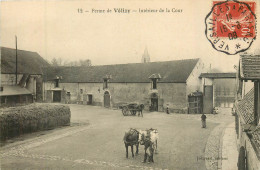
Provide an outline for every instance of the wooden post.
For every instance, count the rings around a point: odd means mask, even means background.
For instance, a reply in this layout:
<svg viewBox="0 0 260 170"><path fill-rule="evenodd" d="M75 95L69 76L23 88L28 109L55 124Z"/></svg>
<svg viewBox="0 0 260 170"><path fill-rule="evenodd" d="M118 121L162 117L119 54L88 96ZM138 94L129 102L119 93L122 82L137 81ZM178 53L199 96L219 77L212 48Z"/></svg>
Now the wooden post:
<svg viewBox="0 0 260 170"><path fill-rule="evenodd" d="M16 78L15 85L17 85L17 73L18 75L17 67L18 63L17 62L17 36L15 36L15 41L16 39L15 43L16 41L16 70L15 75L16 73Z"/></svg>
<svg viewBox="0 0 260 170"><path fill-rule="evenodd" d="M259 95L258 97L259 92L259 88L258 83L256 80L254 83L254 124L257 125L259 121L258 112L258 101L259 103L258 99Z"/></svg>

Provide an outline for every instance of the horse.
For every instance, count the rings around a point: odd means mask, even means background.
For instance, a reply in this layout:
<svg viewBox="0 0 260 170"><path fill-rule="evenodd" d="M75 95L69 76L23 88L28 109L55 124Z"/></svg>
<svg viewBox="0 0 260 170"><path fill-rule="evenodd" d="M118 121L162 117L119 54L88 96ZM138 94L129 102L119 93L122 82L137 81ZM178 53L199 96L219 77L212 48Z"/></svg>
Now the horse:
<svg viewBox="0 0 260 170"><path fill-rule="evenodd" d="M142 116L143 117L142 109L143 110L144 109L144 105L142 104L141 104L137 106L138 116Z"/></svg>
<svg viewBox="0 0 260 170"><path fill-rule="evenodd" d="M136 147L136 155L138 154L139 140L139 133L136 129L132 129L132 128L127 132L125 133L124 138L123 138L126 150L126 158L128 158L128 146L131 146L132 157L134 157L133 148L134 144Z"/></svg>
<svg viewBox="0 0 260 170"><path fill-rule="evenodd" d="M144 150L145 150L144 158L143 163L145 163L148 156L148 163L153 162L154 162L153 157L154 151L157 152L157 141L159 137L157 129L152 129L151 127L151 129L143 131L144 130L139 130L139 142L140 144L145 146Z"/></svg>

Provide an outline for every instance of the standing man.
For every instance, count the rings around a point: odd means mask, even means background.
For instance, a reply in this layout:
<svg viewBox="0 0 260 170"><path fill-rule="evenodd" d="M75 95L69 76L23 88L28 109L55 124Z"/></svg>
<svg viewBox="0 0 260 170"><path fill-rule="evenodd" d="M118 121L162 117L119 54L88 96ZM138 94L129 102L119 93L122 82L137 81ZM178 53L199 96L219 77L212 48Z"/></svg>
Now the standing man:
<svg viewBox="0 0 260 170"><path fill-rule="evenodd" d="M167 103L166 109L166 113L169 114L169 107Z"/></svg>
<svg viewBox="0 0 260 170"><path fill-rule="evenodd" d="M205 114L203 113L201 117L202 124L202 128L206 128L206 118L207 118Z"/></svg>
<svg viewBox="0 0 260 170"><path fill-rule="evenodd" d="M79 104L83 104L83 89L80 89L79 100Z"/></svg>

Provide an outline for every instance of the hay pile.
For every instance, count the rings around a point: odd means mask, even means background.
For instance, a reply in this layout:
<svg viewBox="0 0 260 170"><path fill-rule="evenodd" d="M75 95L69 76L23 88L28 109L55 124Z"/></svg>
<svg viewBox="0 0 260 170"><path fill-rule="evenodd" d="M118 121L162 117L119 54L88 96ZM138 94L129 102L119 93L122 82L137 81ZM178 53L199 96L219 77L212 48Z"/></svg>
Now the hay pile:
<svg viewBox="0 0 260 170"><path fill-rule="evenodd" d="M4 140L11 137L18 136L22 134L27 133L43 130L52 129L56 127L62 126L70 124L70 116L71 118L70 107L62 105L44 104L32 104L26 106L6 108L0 110L0 140Z"/></svg>

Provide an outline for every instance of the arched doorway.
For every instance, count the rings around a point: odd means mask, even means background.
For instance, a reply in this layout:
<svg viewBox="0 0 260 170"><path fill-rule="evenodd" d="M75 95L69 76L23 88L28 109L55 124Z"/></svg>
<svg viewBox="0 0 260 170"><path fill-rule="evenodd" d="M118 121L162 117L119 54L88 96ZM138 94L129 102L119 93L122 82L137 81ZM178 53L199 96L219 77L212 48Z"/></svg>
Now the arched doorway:
<svg viewBox="0 0 260 170"><path fill-rule="evenodd" d="M104 107L110 107L110 95L108 91L107 90L104 94Z"/></svg>

